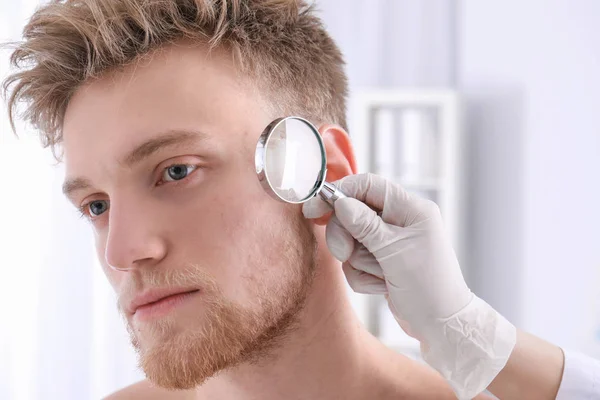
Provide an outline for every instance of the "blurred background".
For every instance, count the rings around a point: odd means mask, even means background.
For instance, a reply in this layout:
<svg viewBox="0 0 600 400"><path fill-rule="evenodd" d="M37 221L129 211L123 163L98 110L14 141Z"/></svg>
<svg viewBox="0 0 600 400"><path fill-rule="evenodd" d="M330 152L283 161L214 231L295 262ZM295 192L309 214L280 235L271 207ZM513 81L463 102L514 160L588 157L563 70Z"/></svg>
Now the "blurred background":
<svg viewBox="0 0 600 400"><path fill-rule="evenodd" d="M351 89L349 105L350 131L359 157L359 169L386 175L439 203L471 289L519 327L569 349L600 357L600 111L600 2L593 0L503 0L317 0L319 12L345 54ZM19 126L20 139L13 137L4 109L0 114L0 350L0 399L96 399L144 377L135 367L135 357L116 309L113 294L96 262L90 230L59 192L63 170L55 164L48 150L41 150L35 133ZM357 311L369 329L394 348L418 359L415 343L403 335L377 297L351 295ZM1 1L0 6L0 41L16 40L38 1ZM8 51L1 51L0 79L8 73Z"/></svg>

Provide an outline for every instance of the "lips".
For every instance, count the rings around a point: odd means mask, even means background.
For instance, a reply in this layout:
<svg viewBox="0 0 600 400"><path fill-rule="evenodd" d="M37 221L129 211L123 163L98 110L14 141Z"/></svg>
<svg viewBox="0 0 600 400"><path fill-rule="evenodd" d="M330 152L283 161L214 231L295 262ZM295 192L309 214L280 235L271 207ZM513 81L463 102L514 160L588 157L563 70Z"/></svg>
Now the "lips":
<svg viewBox="0 0 600 400"><path fill-rule="evenodd" d="M181 295L194 293L200 290L196 288L158 288L145 291L137 295L127 306L127 310L132 316L140 309L147 309L154 305L158 305L163 302L181 297Z"/></svg>

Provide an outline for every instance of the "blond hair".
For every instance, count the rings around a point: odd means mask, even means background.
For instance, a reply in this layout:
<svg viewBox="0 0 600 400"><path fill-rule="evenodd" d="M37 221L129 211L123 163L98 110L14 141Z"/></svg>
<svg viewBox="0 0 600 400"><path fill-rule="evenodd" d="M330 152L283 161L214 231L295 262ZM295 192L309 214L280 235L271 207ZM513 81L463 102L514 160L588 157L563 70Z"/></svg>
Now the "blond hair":
<svg viewBox="0 0 600 400"><path fill-rule="evenodd" d="M347 85L342 54L311 7L302 0L55 0L37 9L24 29L23 41L16 43L10 64L20 70L7 77L3 84L3 94L8 100L9 118L13 128L18 103L27 103L21 117L39 130L43 146L54 149L62 140L62 122L70 97L88 79L98 77L107 72L133 63L163 46L183 40L206 44L213 48L224 48L231 52L240 71L256 80L258 87L277 102L281 112L292 112L317 122L333 122L346 128L345 112Z"/></svg>

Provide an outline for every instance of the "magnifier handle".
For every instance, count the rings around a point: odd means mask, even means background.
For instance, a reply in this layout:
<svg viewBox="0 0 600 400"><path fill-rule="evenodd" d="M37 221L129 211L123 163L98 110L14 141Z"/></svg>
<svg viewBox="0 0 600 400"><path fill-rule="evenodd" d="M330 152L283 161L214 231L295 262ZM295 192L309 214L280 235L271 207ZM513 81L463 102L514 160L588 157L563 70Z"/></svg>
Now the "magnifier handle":
<svg viewBox="0 0 600 400"><path fill-rule="evenodd" d="M325 181L322 188L319 192L323 200L333 207L336 200L342 198L346 198L347 196L333 184Z"/></svg>

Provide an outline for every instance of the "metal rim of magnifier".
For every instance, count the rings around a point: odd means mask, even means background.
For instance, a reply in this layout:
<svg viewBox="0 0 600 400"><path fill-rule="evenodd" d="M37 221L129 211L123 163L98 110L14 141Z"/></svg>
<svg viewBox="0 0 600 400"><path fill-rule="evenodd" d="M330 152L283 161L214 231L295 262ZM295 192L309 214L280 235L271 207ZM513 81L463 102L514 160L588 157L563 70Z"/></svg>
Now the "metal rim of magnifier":
<svg viewBox="0 0 600 400"><path fill-rule="evenodd" d="M317 128L307 120L303 118L295 116L290 116L279 118L270 123L265 129L259 138L256 149L255 156L255 163L257 176L264 190L272 197L277 200L292 204L300 204L305 202L319 193L325 182L326 172L326 155L325 148ZM265 161L267 153L267 148L271 135L279 125L291 119L299 120L304 123L314 134L319 144L321 152L321 171L311 193L300 201L290 201L280 196L273 188L270 183L268 175L265 166Z"/></svg>

